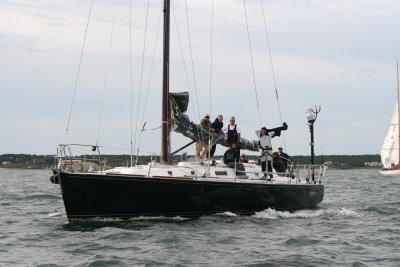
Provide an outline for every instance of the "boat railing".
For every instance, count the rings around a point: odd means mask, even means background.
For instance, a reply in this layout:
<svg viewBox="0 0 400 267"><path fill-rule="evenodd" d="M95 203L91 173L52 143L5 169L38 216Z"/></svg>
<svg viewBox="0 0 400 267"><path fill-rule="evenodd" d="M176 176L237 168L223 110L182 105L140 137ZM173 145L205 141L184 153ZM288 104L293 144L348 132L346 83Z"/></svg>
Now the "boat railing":
<svg viewBox="0 0 400 267"><path fill-rule="evenodd" d="M322 177L326 175L327 166L323 165L295 165L297 166L290 165L286 171L287 172L274 172L246 171L238 170L235 164L235 182L238 177L241 178L236 174L240 174L244 175L249 174L254 174L263 175L258 179L263 180L269 180L263 177L268 177L271 175L276 175L279 177L288 177L288 183L300 183L304 179L309 183L321 183Z"/></svg>
<svg viewBox="0 0 400 267"><path fill-rule="evenodd" d="M327 166L323 165L289 165L286 172L268 172L245 170L239 170L235 163L233 170L234 176L213 176L207 171L202 175L198 175L198 169L192 167L186 166L179 166L180 168L184 168L189 169L194 172L193 177L194 179L201 178L217 178L221 180L234 180L235 182L239 180L248 179L250 174L252 174L259 177L251 177L250 180L263 180L268 181L268 178L263 178L272 175L280 177L286 177L289 184L294 183L298 184L304 181L308 183L321 183L322 177L326 175ZM313 175L312 175L314 171L314 180L312 179ZM150 178L150 170L148 176ZM229 168L228 165L224 167ZM203 165L206 167L207 164Z"/></svg>
<svg viewBox="0 0 400 267"><path fill-rule="evenodd" d="M70 172L94 172L103 171L103 163L106 163L101 160L101 155L100 151L99 146L88 145L80 144L61 144L57 146L56 164L56 168ZM92 152L98 152L91 158L84 156L75 156L73 153L73 147L90 148ZM80 153L84 155L83 151Z"/></svg>

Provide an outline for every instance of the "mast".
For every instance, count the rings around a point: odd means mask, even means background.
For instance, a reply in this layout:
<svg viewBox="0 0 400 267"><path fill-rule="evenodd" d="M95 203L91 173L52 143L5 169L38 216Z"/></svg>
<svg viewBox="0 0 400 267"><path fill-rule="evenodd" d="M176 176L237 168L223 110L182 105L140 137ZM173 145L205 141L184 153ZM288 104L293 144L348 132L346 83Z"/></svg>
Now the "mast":
<svg viewBox="0 0 400 267"><path fill-rule="evenodd" d="M170 0L164 0L164 10L163 8L164 16L164 23L163 46L163 70L162 103L162 137L161 158L162 162L170 162L170 112L169 89L169 56L170 32Z"/></svg>
<svg viewBox="0 0 400 267"><path fill-rule="evenodd" d="M397 113L398 119L397 123L398 139L398 160L397 165L400 165L400 94L399 77L399 65L397 60Z"/></svg>

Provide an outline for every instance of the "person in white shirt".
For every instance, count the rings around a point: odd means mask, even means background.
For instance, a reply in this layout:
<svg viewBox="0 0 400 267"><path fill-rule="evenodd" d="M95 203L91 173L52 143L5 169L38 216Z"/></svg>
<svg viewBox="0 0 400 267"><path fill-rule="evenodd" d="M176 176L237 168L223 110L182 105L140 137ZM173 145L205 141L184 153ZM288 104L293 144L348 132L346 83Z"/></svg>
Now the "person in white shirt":
<svg viewBox="0 0 400 267"><path fill-rule="evenodd" d="M282 127L278 127L270 130L265 127L262 127L261 130L255 130L256 134L259 139L259 145L261 149L261 160L262 172L264 172L264 178L268 175L265 173L267 168L268 165L268 171L269 179L267 180L271 180L273 176L272 173L272 147L271 138L275 137L276 136L280 136L281 131L283 130L287 130L288 126L284 122Z"/></svg>
<svg viewBox="0 0 400 267"><path fill-rule="evenodd" d="M223 127L222 130L225 135L226 140L229 144L236 143L240 144L240 137L241 133L240 129L235 123L235 117L233 116L231 116L229 122L230 120L230 123Z"/></svg>

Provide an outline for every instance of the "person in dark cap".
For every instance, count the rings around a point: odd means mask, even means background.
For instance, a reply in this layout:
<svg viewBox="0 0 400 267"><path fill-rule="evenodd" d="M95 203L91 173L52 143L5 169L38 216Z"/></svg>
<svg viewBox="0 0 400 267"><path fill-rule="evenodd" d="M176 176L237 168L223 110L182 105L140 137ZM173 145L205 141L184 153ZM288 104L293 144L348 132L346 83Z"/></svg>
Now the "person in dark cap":
<svg viewBox="0 0 400 267"><path fill-rule="evenodd" d="M224 164L231 168L236 168L237 172L237 175L241 175L239 176L245 175L244 171L245 171L244 165L241 163L240 162L240 149L234 141L230 146L230 147L224 154Z"/></svg>
<svg viewBox="0 0 400 267"><path fill-rule="evenodd" d="M290 165L291 163L291 159L289 155L283 152L283 148L281 147L279 147L278 150L279 156L282 160L285 166L285 171L287 168L289 163Z"/></svg>
<svg viewBox="0 0 400 267"><path fill-rule="evenodd" d="M280 176L284 176L286 171L286 169L285 165L283 161L280 157L278 152L273 152L272 157L272 162L273 167L278 174Z"/></svg>
<svg viewBox="0 0 400 267"><path fill-rule="evenodd" d="M224 153L224 164L228 165L230 163L239 162L240 160L240 149L238 148L236 143L235 142L231 144L229 149Z"/></svg>

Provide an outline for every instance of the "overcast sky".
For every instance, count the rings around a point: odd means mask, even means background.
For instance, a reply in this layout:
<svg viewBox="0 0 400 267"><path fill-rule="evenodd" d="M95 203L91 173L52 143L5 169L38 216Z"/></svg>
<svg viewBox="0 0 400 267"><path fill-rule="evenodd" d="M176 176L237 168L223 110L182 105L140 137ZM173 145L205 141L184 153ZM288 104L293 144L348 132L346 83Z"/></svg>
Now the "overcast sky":
<svg viewBox="0 0 400 267"><path fill-rule="evenodd" d="M161 126L161 80L162 36L156 39L163 0L150 0L146 41L144 46L147 1L132 1L133 120L131 120L129 0L94 0L69 128L68 136L64 135L76 77L91 0L0 0L0 154L11 153L54 154L59 143L98 144L107 147L129 149L131 137L131 123L133 130L146 122L146 130ZM274 148L286 144L286 149L291 155L309 154L309 134L304 112L307 107L320 103L322 110L315 126L317 154L379 154L396 101L396 63L400 50L400 1L287 0L263 0L266 16L282 118L290 126L284 137L272 139ZM212 50L211 45L211 0L187 0L188 25L184 0L173 0L176 21L171 11L171 57L170 90L174 92L191 91L191 101L188 114L195 122L210 110L213 118L222 113L227 124L230 115L235 115L243 137L255 140L254 130L260 127L250 57L243 0L214 0L214 20ZM247 0L246 2L262 126L273 127L279 126L280 122L262 15L261 0ZM160 130L149 130L142 133L140 146L142 153L160 152ZM188 142L185 138L173 134L172 151ZM130 153L126 150L102 149L104 153ZM210 102L210 80L211 50L213 65ZM189 25L194 72L192 66L188 30ZM133 138L139 146L139 133L132 132ZM150 77L151 63L156 50L153 71ZM145 114L144 107L148 88L148 101ZM177 28L182 46L183 58L179 44ZM219 148L217 153L221 155L225 149ZM194 154L194 147L186 151ZM114 15L114 30L111 36Z"/></svg>

